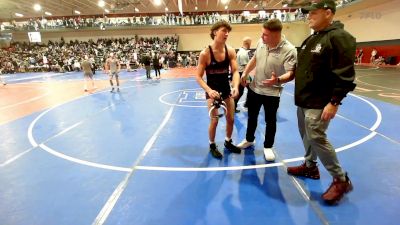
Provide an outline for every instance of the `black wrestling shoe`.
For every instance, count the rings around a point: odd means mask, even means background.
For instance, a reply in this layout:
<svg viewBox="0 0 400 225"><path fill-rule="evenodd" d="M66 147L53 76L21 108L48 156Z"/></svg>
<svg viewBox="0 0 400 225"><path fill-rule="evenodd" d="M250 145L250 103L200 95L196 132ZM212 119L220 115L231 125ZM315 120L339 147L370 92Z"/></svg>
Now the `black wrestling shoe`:
<svg viewBox="0 0 400 225"><path fill-rule="evenodd" d="M241 149L238 147L232 144L232 140L229 141L229 142L225 140L224 146L225 146L230 152L239 154L241 153Z"/></svg>
<svg viewBox="0 0 400 225"><path fill-rule="evenodd" d="M219 152L218 147L215 143L211 143L213 144L210 144L210 149L209 147L210 152L213 157L218 159L222 159L223 155Z"/></svg>

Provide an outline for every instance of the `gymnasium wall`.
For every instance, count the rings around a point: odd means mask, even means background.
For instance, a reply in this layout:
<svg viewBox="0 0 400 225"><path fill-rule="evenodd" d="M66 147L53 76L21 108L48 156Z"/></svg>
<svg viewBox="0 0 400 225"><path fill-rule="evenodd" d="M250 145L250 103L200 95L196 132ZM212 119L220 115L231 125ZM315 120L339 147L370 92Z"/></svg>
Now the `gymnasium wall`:
<svg viewBox="0 0 400 225"><path fill-rule="evenodd" d="M346 30L356 37L357 43L357 48L362 48L364 52L364 55L362 59L362 63L370 63L371 52L374 48L378 50L378 55L386 58L389 57L395 57L394 64L400 63L400 28L399 24L400 16L400 0L394 0L389 2L360 10L354 11L348 14L342 14L336 18L344 23Z"/></svg>
<svg viewBox="0 0 400 225"><path fill-rule="evenodd" d="M160 26L150 26L138 28L137 27L128 29L120 28L108 28L103 31L97 28L66 31L57 30L43 31L41 33L43 43L47 43L48 40L59 41L62 36L66 41L73 40L78 40L85 41L90 39L107 38L112 37L116 38L123 37L132 37L136 35L141 36L158 36L160 37L178 35L180 39L178 49L178 51L196 51L201 50L211 42L211 38L209 36L211 25L203 25L199 26L184 26L180 27ZM253 43L251 47L254 48L256 41L260 38L262 26L262 24L233 24L233 29L228 39L228 44L235 48L241 47L243 37L248 36L253 39ZM303 22L295 22L291 23L285 23L284 26L283 33L290 42L296 46L300 46L301 42L307 37L310 32L308 26ZM28 42L28 37L27 32L18 31L13 33L13 41L23 41Z"/></svg>
<svg viewBox="0 0 400 225"><path fill-rule="evenodd" d="M400 16L400 0L396 0L385 3L376 6L367 8L360 10L354 11L348 14L341 15L336 18L343 22L345 25L345 29L349 31L351 34L357 38L357 42L365 42L378 41L398 39L400 38L400 28L399 24Z"/></svg>

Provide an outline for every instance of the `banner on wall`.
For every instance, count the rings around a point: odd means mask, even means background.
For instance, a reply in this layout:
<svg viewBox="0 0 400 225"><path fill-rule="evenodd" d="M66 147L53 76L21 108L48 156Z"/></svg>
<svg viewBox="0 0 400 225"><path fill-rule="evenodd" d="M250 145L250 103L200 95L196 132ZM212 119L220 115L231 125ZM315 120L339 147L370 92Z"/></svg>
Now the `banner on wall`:
<svg viewBox="0 0 400 225"><path fill-rule="evenodd" d="M40 43L41 41L41 36L40 32L28 32L28 37L30 42L33 43Z"/></svg>
<svg viewBox="0 0 400 225"><path fill-rule="evenodd" d="M183 17L183 9L182 4L182 0L178 0L178 7L179 11Z"/></svg>

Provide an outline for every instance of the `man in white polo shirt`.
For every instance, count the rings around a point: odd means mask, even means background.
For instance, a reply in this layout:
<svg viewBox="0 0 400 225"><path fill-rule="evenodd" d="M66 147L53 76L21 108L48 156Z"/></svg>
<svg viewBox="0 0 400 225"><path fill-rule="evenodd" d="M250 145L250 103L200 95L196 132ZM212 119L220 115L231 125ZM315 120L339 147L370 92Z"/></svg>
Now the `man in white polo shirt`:
<svg viewBox="0 0 400 225"><path fill-rule="evenodd" d="M243 43L241 49L240 47L237 53L237 56L236 61L237 59L239 75L242 76L245 68L249 61L250 61L251 57L250 55L252 54L250 49L251 43L252 41L250 37L246 37L243 39ZM236 113L240 112L240 110L236 108L239 100L243 94L244 90L244 86L240 85L239 88L239 95L235 100L235 111ZM245 102L244 106L247 107L247 105ZM247 102L247 98L246 96L246 100Z"/></svg>
<svg viewBox="0 0 400 225"><path fill-rule="evenodd" d="M247 65L243 73L241 80L242 85L246 85L247 80L250 72L255 68L255 77L249 85L247 105L248 107L248 123L247 125L246 138L237 146L243 149L254 145L255 137L255 132L257 127L258 117L261 106L264 106L266 128L265 132L264 149L264 156L267 161L275 161L275 155L272 148L273 147L276 130L276 115L279 105L281 92L283 88L282 84L293 79L297 58L296 48L284 38L281 33L282 29L282 24L280 20L276 19L271 19L263 24L262 35L253 57Z"/></svg>

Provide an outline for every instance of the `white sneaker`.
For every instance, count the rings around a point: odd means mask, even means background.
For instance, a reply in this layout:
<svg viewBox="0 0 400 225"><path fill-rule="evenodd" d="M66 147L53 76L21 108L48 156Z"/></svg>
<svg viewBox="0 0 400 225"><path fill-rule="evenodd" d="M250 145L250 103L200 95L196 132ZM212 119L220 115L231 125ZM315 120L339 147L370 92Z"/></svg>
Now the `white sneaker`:
<svg viewBox="0 0 400 225"><path fill-rule="evenodd" d="M254 145L255 141L251 142L250 142L245 139L236 146L242 149L244 149Z"/></svg>
<svg viewBox="0 0 400 225"><path fill-rule="evenodd" d="M264 156L267 162L268 161L273 161L275 160L275 156L273 150L272 152L272 148L264 148L263 153L264 151Z"/></svg>

